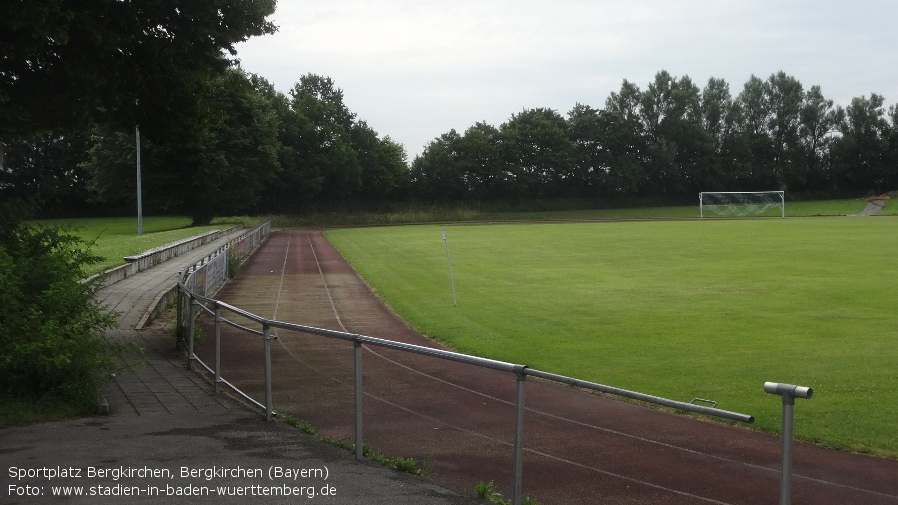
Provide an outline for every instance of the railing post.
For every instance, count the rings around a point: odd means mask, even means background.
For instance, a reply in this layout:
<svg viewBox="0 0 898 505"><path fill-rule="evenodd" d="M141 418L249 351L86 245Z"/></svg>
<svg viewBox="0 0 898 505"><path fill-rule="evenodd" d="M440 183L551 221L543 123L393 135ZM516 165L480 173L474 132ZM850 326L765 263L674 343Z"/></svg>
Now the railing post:
<svg viewBox="0 0 898 505"><path fill-rule="evenodd" d="M791 505L791 487L793 443L794 411L795 397L809 399L813 396L813 389L806 387L779 383L767 382L764 385L764 391L771 394L776 394L782 397L783 410L782 427L782 468L780 492L780 505Z"/></svg>
<svg viewBox="0 0 898 505"><path fill-rule="evenodd" d="M221 307L217 302L215 305L215 366L214 393L220 393L221 371Z"/></svg>
<svg viewBox="0 0 898 505"><path fill-rule="evenodd" d="M183 306L184 292L178 284L177 289L176 321L176 340L175 344L176 348L180 345L180 339L182 339L184 335L183 328Z"/></svg>
<svg viewBox="0 0 898 505"><path fill-rule="evenodd" d="M362 366L362 343L355 339L354 344L354 369L355 411L355 458L360 461L364 460L363 441L363 421L362 417L363 391Z"/></svg>
<svg viewBox="0 0 898 505"><path fill-rule="evenodd" d="M194 345L195 337L194 339L195 328L194 305L194 299L191 293L188 296L188 309L187 313L188 321L188 349L187 368L192 369L192 362L194 359Z"/></svg>
<svg viewBox="0 0 898 505"><path fill-rule="evenodd" d="M266 323L263 327L264 357L265 362L264 366L265 370L265 396L266 418L267 421L271 421L273 417L272 380L271 346L270 342L271 338L270 326Z"/></svg>
<svg viewBox="0 0 898 505"><path fill-rule="evenodd" d="M514 446L514 463L513 499L512 501L513 505L521 505L522 501L522 481L523 459L524 416L525 408L525 385L526 377L524 373L526 366L518 364L515 368L517 386L516 393L516 416Z"/></svg>

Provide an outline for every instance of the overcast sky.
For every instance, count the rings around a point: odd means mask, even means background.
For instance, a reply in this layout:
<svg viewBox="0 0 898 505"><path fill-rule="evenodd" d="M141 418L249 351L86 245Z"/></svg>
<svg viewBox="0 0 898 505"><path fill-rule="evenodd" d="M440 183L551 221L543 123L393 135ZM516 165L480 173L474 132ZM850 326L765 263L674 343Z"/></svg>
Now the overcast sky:
<svg viewBox="0 0 898 505"><path fill-rule="evenodd" d="M855 97L883 94L887 105L898 102L898 1L894 0L606 0L460 0L437 2L420 0L280 0L272 21L280 28L276 34L252 39L236 48L244 70L263 76L285 93L304 75L310 73L330 77L343 92L346 106L379 133L405 146L411 162L430 141L454 127L460 134L480 120L497 127L525 108L549 107L565 116L578 102L600 109L625 78L644 90L661 69L676 77L687 75L702 89L710 77L725 78L735 97L752 74L764 79L781 70L798 79L806 89L819 84L825 97L845 106Z"/></svg>

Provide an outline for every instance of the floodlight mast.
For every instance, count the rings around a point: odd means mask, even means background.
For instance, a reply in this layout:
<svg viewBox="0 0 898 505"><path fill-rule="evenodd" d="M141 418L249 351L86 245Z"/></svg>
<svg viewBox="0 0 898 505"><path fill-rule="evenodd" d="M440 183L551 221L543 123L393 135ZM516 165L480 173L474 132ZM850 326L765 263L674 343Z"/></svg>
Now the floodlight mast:
<svg viewBox="0 0 898 505"><path fill-rule="evenodd" d="M141 179L141 146L139 125L135 125L136 158L136 182L137 204L137 234L142 236L143 228L142 196Z"/></svg>
<svg viewBox="0 0 898 505"><path fill-rule="evenodd" d="M136 174L137 220L137 232L138 236L142 235L143 229L142 193L141 182L141 145L139 125L139 119L135 123L135 140ZM139 109L139 100L135 99L135 109ZM136 110L137 114L139 114L139 110Z"/></svg>

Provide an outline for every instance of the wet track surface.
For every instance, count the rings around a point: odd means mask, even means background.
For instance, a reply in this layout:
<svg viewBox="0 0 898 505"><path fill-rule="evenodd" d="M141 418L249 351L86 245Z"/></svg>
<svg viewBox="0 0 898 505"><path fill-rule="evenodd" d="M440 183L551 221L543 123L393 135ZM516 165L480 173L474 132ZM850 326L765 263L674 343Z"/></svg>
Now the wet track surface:
<svg viewBox="0 0 898 505"><path fill-rule="evenodd" d="M531 378L526 383L523 491L545 505L611 503L694 504L702 503L741 504L779 503L780 438L738 427L674 414ZM493 481L506 497L511 495L516 376L401 351L364 347L364 442L381 454L414 458L429 468L436 483L462 491L472 491L478 483ZM319 231L275 232L217 298L263 317L433 347L440 345L417 334L379 301ZM276 410L307 421L330 437L352 440L354 421L353 378L353 345L348 342L280 330L272 346L274 403ZM792 504L898 504L898 462L828 450L808 444L795 444ZM258 400L264 398L262 338L223 326L222 376ZM211 363L211 324L206 320L203 331L207 337L197 353ZM225 314L236 323L252 325Z"/></svg>

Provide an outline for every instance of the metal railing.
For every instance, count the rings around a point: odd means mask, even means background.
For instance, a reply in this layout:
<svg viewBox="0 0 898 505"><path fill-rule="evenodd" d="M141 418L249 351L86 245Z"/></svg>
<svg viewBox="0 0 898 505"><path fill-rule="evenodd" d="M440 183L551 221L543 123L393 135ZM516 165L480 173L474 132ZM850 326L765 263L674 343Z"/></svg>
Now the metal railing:
<svg viewBox="0 0 898 505"><path fill-rule="evenodd" d="M187 366L197 363L214 376L214 387L217 392L220 384L224 384L265 412L266 419L271 421L276 414L272 398L272 371L271 352L272 328L338 339L354 343L354 388L355 412L354 435L355 457L363 461L363 424L362 401L363 396L362 363L362 345L369 345L409 352L509 373L515 378L517 387L515 405L516 412L513 449L513 504L520 504L522 498L523 444L526 378L529 376L676 409L744 423L754 423L753 416L701 405L683 402L622 389L533 369L523 364L517 364L368 336L267 319L210 297L190 292L184 283L179 283L179 287L189 301L187 341ZM258 401L225 380L221 375L221 327L222 323L262 338L264 354L264 402ZM197 315L194 306L214 317L214 366L209 366L197 357L194 351L194 321ZM223 311L230 312L261 326L261 331L238 324L223 317Z"/></svg>
<svg viewBox="0 0 898 505"><path fill-rule="evenodd" d="M216 292L221 286L230 273L230 260L233 259L241 263L250 256L267 238L271 230L270 222L266 221L239 235L197 261L188 265L179 272L176 311L177 309L177 324L176 328L177 340L176 345L185 341L186 321L192 322L193 318L187 319L183 318L183 312L187 308L184 293L195 293L199 287L196 281L196 273L214 266L215 275L211 276L202 275L208 281L210 277L214 278L214 282L203 282L201 294L210 294Z"/></svg>

